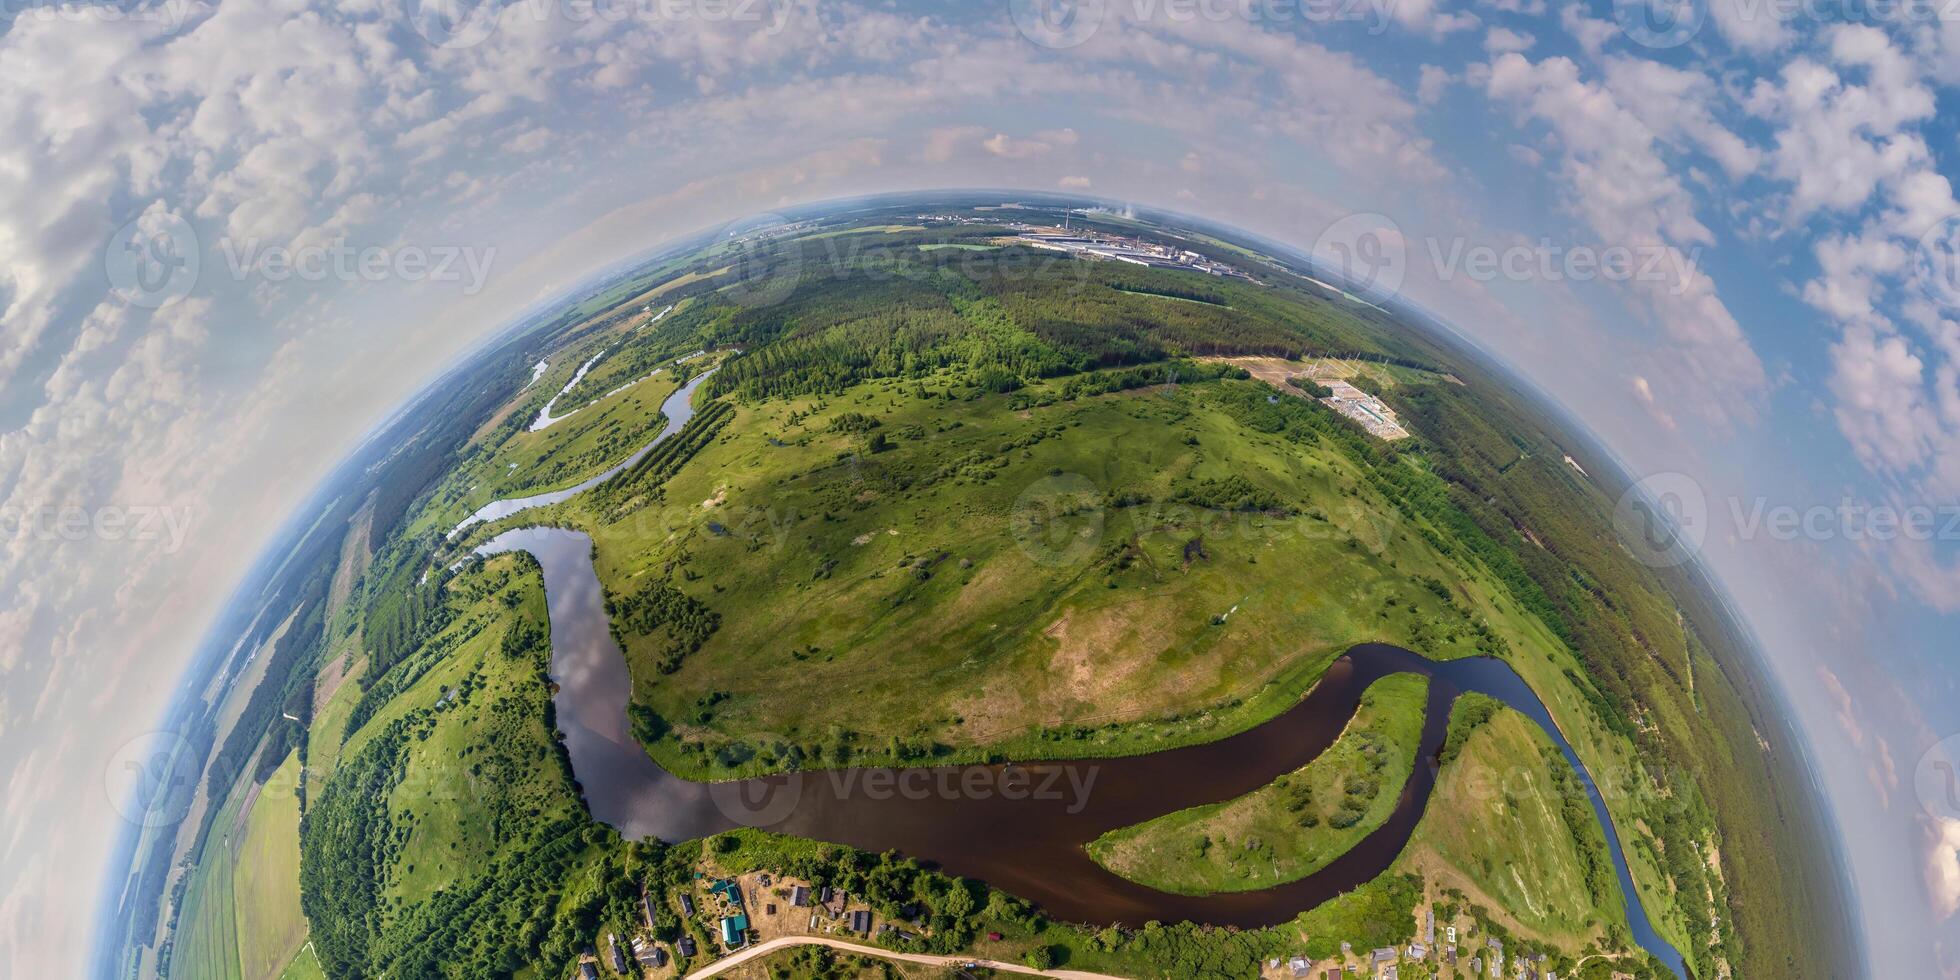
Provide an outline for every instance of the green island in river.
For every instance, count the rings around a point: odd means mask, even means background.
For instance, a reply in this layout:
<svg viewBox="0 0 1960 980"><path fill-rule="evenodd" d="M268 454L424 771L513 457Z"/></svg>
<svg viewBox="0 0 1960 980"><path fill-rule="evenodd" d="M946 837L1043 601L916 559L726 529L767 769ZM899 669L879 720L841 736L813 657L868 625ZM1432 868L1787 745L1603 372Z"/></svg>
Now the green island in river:
<svg viewBox="0 0 1960 980"><path fill-rule="evenodd" d="M1438 759L1418 753L1430 681L1405 673L1375 681L1330 749L1260 788L1114 828L1087 847L1102 868L1157 891L1189 895L1254 892L1313 875L1383 826L1418 767L1440 765L1415 834L1377 878L1269 928L1057 921L1016 894L942 872L927 855L870 852L749 828L688 840L626 840L588 812L554 701L552 614L536 559L473 550L507 530L545 525L583 532L628 673L631 734L659 768L704 783L788 772L1136 757L1251 732L1296 705L1355 644L1391 643L1435 660L1496 658L1530 686L1601 791L1645 916L1694 977L1823 978L1803 954L1818 881L1775 858L1801 844L1777 812L1781 766L1759 741L1760 687L1690 577L1638 564L1613 537L1611 465L1480 358L1241 242L1103 213L1074 213L1070 235L1095 235L1161 261L1114 261L1046 246L1059 211L946 205L845 212L681 249L609 281L482 359L404 461L349 505L223 748L244 777L206 787L196 866L175 879L159 931L164 975L199 978L688 976L735 956L724 977L944 976L947 966L880 957L879 950L1134 977L1293 976L1293 961L1373 970L1383 949L1405 977L1466 977L1495 957L1558 977L1669 976L1632 935L1610 848L1574 769L1537 722L1478 694L1458 697ZM572 489L630 460L668 425L660 406L695 381L691 417L616 475L563 499L472 522L490 502ZM797 935L868 947L755 949Z"/></svg>

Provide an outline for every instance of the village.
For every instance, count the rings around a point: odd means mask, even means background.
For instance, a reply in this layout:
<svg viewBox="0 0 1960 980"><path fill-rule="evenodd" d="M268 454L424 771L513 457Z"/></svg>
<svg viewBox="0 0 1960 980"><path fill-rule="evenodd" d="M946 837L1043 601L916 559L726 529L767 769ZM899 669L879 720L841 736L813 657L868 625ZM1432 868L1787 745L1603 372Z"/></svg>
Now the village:
<svg viewBox="0 0 1960 980"><path fill-rule="evenodd" d="M908 942L925 929L921 922L893 921L839 890L758 871L726 878L698 872L691 886L663 899L650 889L640 893L641 928L628 937L610 931L580 957L573 976L579 980L616 976L639 977L649 980L679 976L766 941L794 937L822 937L867 944L880 940ZM662 901L670 901L666 911L679 918L680 930L670 943L656 939Z"/></svg>
<svg viewBox="0 0 1960 980"><path fill-rule="evenodd" d="M729 876L698 870L687 888L641 891L638 924L632 935L606 932L580 956L571 975L574 980L628 977L658 980L719 975L751 958L808 941L909 964L939 965L957 976L993 975L984 971L1047 975L1038 969L962 956L926 956L898 951L929 932L923 912L886 916L840 889L761 871ZM1474 913L1446 900L1440 924L1436 904L1419 905L1411 940L1402 945L1357 949L1353 943L1340 941L1337 953L1316 958L1305 953L1265 961L1260 980L1556 980L1578 975L1570 960L1528 947L1512 950ZM1635 980L1634 975L1613 970L1610 980ZM670 940L658 939L665 919ZM993 943L1003 938L996 932L985 935ZM1588 954L1577 966L1604 954ZM1461 898L1448 888L1446 898Z"/></svg>

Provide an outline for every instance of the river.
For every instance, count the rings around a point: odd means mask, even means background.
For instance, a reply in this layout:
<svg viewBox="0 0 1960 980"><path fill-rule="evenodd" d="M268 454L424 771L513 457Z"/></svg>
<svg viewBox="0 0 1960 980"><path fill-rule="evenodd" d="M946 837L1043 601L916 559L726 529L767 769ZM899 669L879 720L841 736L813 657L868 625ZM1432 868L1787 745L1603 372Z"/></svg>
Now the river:
<svg viewBox="0 0 1960 980"><path fill-rule="evenodd" d="M1093 923L1187 920L1248 928L1275 926L1386 871L1410 840L1433 789L1450 709L1459 693L1477 691L1496 698L1540 724L1578 774L1607 839L1635 942L1683 977L1683 957L1653 930L1632 881L1617 833L1591 776L1536 694L1507 663L1486 657L1437 662L1396 646L1363 643L1345 652L1297 705L1261 726L1213 742L1132 757L1026 764L827 770L704 784L677 777L653 762L631 734L626 708L633 685L622 653L612 637L587 534L553 527L506 531L477 549L481 555L528 551L542 566L550 625L556 715L577 780L593 816L631 839L685 840L747 825L880 853L891 848L1036 902L1057 919ZM1417 764L1388 820L1353 848L1306 878L1258 891L1189 896L1158 891L1111 873L1090 859L1084 846L1103 833L1180 809L1243 795L1311 761L1338 738L1370 682L1399 671L1423 674L1431 680ZM569 491L489 505L471 519L489 519L566 498L603 481L643 455L651 445L623 464ZM670 434L690 415L697 378L663 405Z"/></svg>

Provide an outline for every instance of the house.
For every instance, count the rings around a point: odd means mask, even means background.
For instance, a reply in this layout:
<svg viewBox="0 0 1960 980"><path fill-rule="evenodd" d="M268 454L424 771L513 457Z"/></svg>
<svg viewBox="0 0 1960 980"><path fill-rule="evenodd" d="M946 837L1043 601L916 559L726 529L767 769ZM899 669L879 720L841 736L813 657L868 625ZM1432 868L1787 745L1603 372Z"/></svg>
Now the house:
<svg viewBox="0 0 1960 980"><path fill-rule="evenodd" d="M1314 965L1303 957L1297 956L1288 961L1288 966L1294 977L1308 977Z"/></svg>
<svg viewBox="0 0 1960 980"><path fill-rule="evenodd" d="M695 904L690 894L683 893L679 899L683 915L690 918L696 914Z"/></svg>
<svg viewBox="0 0 1960 980"><path fill-rule="evenodd" d="M1422 944L1412 943L1407 949L1407 954L1411 959L1418 960L1424 959L1428 953L1428 948Z"/></svg>
<svg viewBox="0 0 1960 980"><path fill-rule="evenodd" d="M657 945L641 937L636 937L630 942L635 961L643 967L656 969L664 966L667 959L665 951Z"/></svg>
<svg viewBox="0 0 1960 980"><path fill-rule="evenodd" d="M582 961L579 967L579 974L582 980L598 980L598 974L593 964L589 961Z"/></svg>
<svg viewBox="0 0 1960 980"><path fill-rule="evenodd" d="M642 889L642 908L645 927L650 931L656 929L655 917L651 901L651 894L650 890Z"/></svg>
<svg viewBox="0 0 1960 980"><path fill-rule="evenodd" d="M692 958L697 955L698 947L692 936L683 934L677 941L676 945L680 956L684 958Z"/></svg>
<svg viewBox="0 0 1960 980"><path fill-rule="evenodd" d="M819 896L819 905L828 906L832 903L835 891L831 886L824 886L820 889Z"/></svg>
<svg viewBox="0 0 1960 980"><path fill-rule="evenodd" d="M610 962L614 973L625 974L627 967L626 959L617 942L616 934L608 933L607 940Z"/></svg>
<svg viewBox="0 0 1960 980"><path fill-rule="evenodd" d="M730 949L737 949L746 944L746 935L749 925L748 918L740 913L724 917L720 921L720 927L722 940L725 946Z"/></svg>
<svg viewBox="0 0 1960 980"><path fill-rule="evenodd" d="M867 934L871 932L872 920L872 912L861 909L850 913L850 923L849 927L851 931Z"/></svg>
<svg viewBox="0 0 1960 980"><path fill-rule="evenodd" d="M792 886L790 894L791 906L799 908L808 907L810 903L810 893L808 887L799 884Z"/></svg>
<svg viewBox="0 0 1960 980"><path fill-rule="evenodd" d="M710 892L722 895L733 907L740 909L744 905L742 892L739 883L731 879L720 879L710 886Z"/></svg>
<svg viewBox="0 0 1960 980"><path fill-rule="evenodd" d="M1386 947L1373 950L1371 956L1372 962L1376 964L1394 961L1397 956L1397 951L1393 948Z"/></svg>

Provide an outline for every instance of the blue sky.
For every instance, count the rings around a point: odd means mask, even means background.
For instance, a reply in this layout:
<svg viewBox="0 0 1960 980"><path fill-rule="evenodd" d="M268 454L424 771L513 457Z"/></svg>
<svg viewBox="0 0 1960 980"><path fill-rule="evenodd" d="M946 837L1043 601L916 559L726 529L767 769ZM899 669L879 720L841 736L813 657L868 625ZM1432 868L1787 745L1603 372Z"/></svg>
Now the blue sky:
<svg viewBox="0 0 1960 980"><path fill-rule="evenodd" d="M74 856L103 852L117 820L102 788L116 751L149 728L221 599L303 495L391 408L514 313L606 264L670 238L802 202L887 189L987 186L1080 191L1209 217L1337 258L1366 243L1371 273L1513 363L1579 415L1639 474L1684 474L1705 499L1703 555L1737 598L1795 709L1844 831L1876 972L1960 977L1960 815L1920 785L1959 726L1952 655L1960 621L1960 529L1946 527L1960 500L1960 324L1953 186L1960 8L1845 3L1700 0L1656 16L1598 0L1384 0L1313 5L1104 0L1066 21L1021 19L1038 4L803 3L786 0L525 1L489 10L414 0L169 2L131 7L12 7L0 50L0 414L0 723L0 973L50 971L81 943L98 876ZM127 246L170 240L198 262L178 278L133 279ZM1927 513L1929 533L1875 541L1834 511ZM1573 279L1545 272L1618 256L1658 273ZM1833 507L1788 534L1750 516ZM140 534L114 517L169 515ZM47 515L85 517L73 534Z"/></svg>

